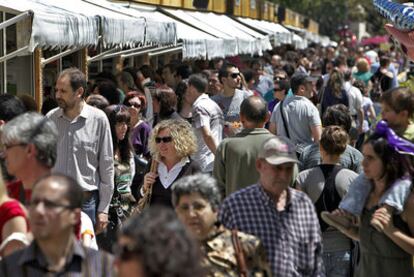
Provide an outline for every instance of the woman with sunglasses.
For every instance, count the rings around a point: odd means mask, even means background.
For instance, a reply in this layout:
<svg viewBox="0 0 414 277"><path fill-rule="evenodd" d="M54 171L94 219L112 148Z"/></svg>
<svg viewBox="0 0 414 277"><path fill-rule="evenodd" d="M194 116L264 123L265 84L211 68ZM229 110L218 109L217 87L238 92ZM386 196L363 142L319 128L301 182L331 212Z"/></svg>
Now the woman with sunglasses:
<svg viewBox="0 0 414 277"><path fill-rule="evenodd" d="M192 129L191 125L187 122L183 120L164 120L155 126L151 134L149 142L149 146L152 158L159 162L155 172L148 172L144 177L144 181L139 193L143 196L150 190L152 190L152 194L149 205L160 204L172 208L171 197L171 185L177 180L184 176L191 175L200 171L199 165L189 157L196 152L197 145L195 136Z"/></svg>
<svg viewBox="0 0 414 277"><path fill-rule="evenodd" d="M128 94L125 99L124 104L128 109L130 116L130 120L131 132L130 140L133 147L136 155L145 157L149 157L148 142L149 135L151 131L151 127L144 119L142 115L145 110L146 106L145 96L139 94L135 92Z"/></svg>
<svg viewBox="0 0 414 277"><path fill-rule="evenodd" d="M112 243L116 240L116 232L122 221L129 217L135 200L131 193L131 186L135 171L135 165L132 147L129 140L129 131L130 115L126 106L122 105L112 105L104 109L107 115L110 123L113 144L114 156L114 167L115 171L114 182L114 192L112 197L108 214L109 218L109 223L106 232L98 238L99 245L106 250L110 252Z"/></svg>

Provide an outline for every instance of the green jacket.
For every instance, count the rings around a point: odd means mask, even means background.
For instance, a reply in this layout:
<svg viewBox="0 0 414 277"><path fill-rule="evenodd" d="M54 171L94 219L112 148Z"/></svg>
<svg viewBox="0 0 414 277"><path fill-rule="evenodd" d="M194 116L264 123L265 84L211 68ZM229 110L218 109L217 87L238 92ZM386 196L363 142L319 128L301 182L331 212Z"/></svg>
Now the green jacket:
<svg viewBox="0 0 414 277"><path fill-rule="evenodd" d="M213 175L217 180L220 187L225 196L257 182L259 178L259 175L256 169L256 159L260 149L265 140L274 136L267 129L261 128L257 128L253 129L244 129L239 133L233 137L224 139L220 144L216 152L214 164Z"/></svg>

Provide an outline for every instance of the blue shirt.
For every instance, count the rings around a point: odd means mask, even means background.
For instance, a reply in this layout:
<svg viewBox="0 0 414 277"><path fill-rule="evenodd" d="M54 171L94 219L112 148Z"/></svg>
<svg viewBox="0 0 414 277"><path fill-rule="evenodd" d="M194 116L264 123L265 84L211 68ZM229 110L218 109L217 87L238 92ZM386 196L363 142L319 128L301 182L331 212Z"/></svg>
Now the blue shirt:
<svg viewBox="0 0 414 277"><path fill-rule="evenodd" d="M234 229L257 236L262 242L266 250L268 261L271 266L273 276L323 276L323 266L321 254L322 248L320 227L316 213L313 204L305 193L288 188L288 197L286 206L284 211L277 211L275 203L263 189L260 184L255 184L234 193L225 199L220 210L219 215L220 222L226 227L230 229Z"/></svg>

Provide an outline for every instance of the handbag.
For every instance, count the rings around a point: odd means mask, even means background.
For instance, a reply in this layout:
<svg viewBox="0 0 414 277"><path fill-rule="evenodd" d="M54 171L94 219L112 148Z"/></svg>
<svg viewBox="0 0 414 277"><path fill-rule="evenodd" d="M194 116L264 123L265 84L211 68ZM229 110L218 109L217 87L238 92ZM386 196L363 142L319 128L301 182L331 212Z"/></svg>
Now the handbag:
<svg viewBox="0 0 414 277"><path fill-rule="evenodd" d="M232 242L235 252L235 254L237 262L238 272L240 277L247 277L248 275L248 271L246 263L245 257L241 243L237 234L237 231L238 230L234 229L230 232L232 233L231 239L232 237Z"/></svg>
<svg viewBox="0 0 414 277"><path fill-rule="evenodd" d="M152 192L152 185L150 185L148 189L145 192L144 190L144 195L139 199L138 203L134 209L133 210L131 214L139 214L141 213L148 207L151 200ZM154 159L153 159L151 163L151 167L149 172L151 172L153 173L157 171L158 163L158 161Z"/></svg>
<svg viewBox="0 0 414 277"><path fill-rule="evenodd" d="M145 172L147 169L148 164L148 160L146 159L141 155L134 154L134 160L136 169L135 174L139 174L140 175L145 174Z"/></svg>

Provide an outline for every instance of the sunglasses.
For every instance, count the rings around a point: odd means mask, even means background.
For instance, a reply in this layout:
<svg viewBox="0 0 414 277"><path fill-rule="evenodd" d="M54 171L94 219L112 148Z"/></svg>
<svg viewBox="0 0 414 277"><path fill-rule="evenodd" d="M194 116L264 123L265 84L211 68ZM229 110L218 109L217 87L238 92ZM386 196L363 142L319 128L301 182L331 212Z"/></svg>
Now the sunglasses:
<svg viewBox="0 0 414 277"><path fill-rule="evenodd" d="M285 80L286 78L287 77L275 76L274 78L274 82L275 81Z"/></svg>
<svg viewBox="0 0 414 277"><path fill-rule="evenodd" d="M240 73L232 73L231 72L230 77L234 79L240 76Z"/></svg>
<svg viewBox="0 0 414 277"><path fill-rule="evenodd" d="M172 142L172 139L174 139L170 136L166 136L168 137L157 137L155 138L155 142L158 144L162 142L164 143L168 143Z"/></svg>
<svg viewBox="0 0 414 277"><path fill-rule="evenodd" d="M141 108L141 104L135 103L127 103L127 106L130 107Z"/></svg>
<svg viewBox="0 0 414 277"><path fill-rule="evenodd" d="M113 252L117 258L118 257L121 261L122 260L126 261L129 260L135 256L137 256L137 253L134 248L136 247L129 245L120 245L116 244L111 248L113 248Z"/></svg>

